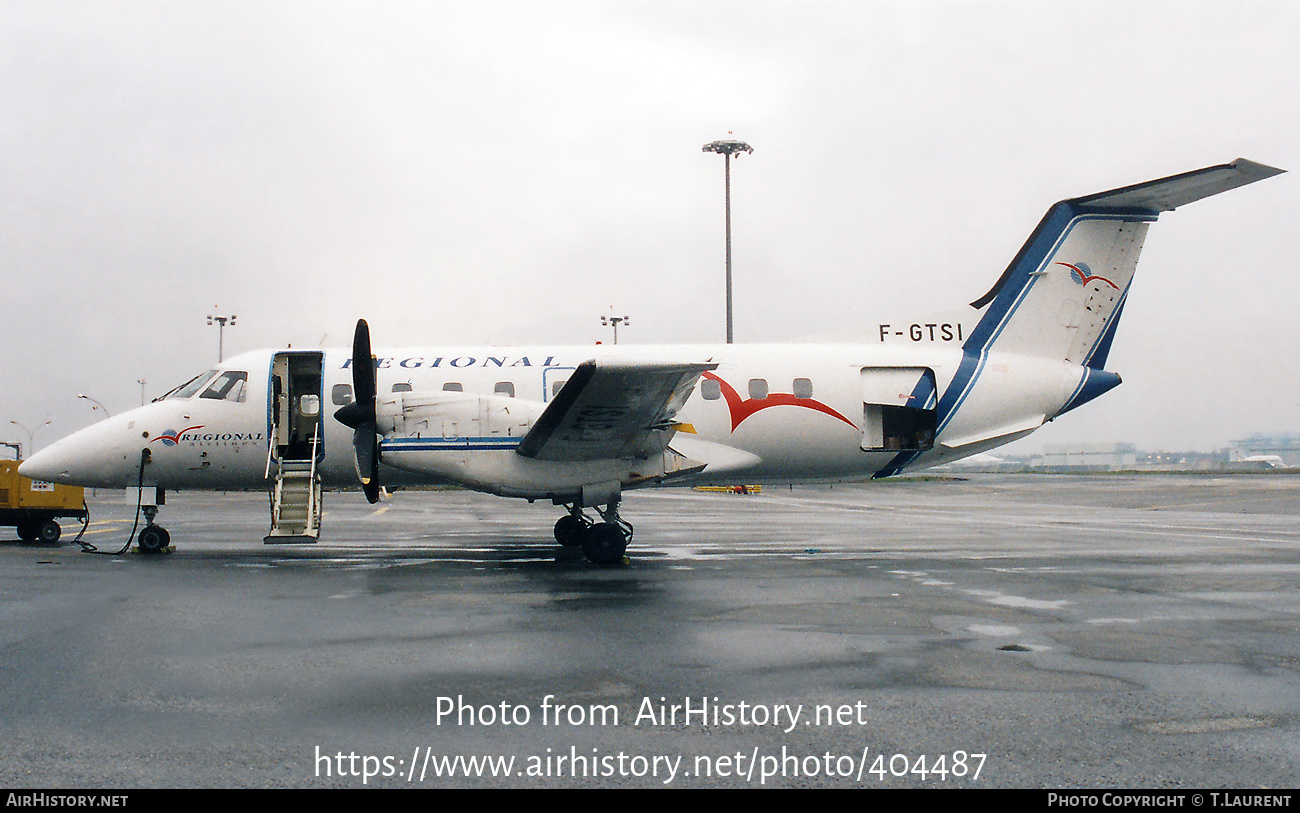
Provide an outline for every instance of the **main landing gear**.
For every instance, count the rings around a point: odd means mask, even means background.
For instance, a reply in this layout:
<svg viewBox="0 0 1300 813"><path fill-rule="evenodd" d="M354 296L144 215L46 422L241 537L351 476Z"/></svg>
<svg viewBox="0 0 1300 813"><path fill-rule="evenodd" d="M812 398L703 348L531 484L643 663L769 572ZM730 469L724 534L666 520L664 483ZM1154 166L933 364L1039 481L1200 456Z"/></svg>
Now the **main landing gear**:
<svg viewBox="0 0 1300 813"><path fill-rule="evenodd" d="M618 501L613 501L603 509L597 507L596 511L603 521L596 523L587 517L576 503L568 505L569 514L557 521L554 532L557 541L564 547L581 547L586 558L594 564L611 565L623 563L626 548L633 535L633 526L618 516Z"/></svg>

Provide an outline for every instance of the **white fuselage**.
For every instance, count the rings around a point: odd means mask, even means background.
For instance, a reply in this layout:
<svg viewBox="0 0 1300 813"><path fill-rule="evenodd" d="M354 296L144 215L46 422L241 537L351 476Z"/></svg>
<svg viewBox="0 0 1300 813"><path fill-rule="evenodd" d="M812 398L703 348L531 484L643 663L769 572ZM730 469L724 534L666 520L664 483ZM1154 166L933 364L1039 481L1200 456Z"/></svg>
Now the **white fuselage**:
<svg viewBox="0 0 1300 813"><path fill-rule="evenodd" d="M384 433L382 483L394 486L455 480L474 488L514 496L547 496L547 483L534 484L539 468L513 486L491 478L513 478L514 447L572 371L587 359L653 360L666 358L718 363L717 369L703 377L675 419L683 425L672 442L684 456L707 464L701 472L672 483L856 480L927 467L970 455L1024 436L1063 409L1087 373L1078 365L1013 354L964 355L958 343L937 340L912 344L851 344L377 349L377 389L380 402L405 394L463 392L470 395L517 399L521 408L504 422L436 421L404 436ZM142 449L150 452L143 483L173 490L260 488L275 478L269 461L277 420L272 359L290 356L319 364L319 383L297 405L317 414L316 456L322 481L329 486L356 486L352 431L331 416L351 395L350 353L344 349L255 351L230 359L215 370L248 373L242 392L205 398L201 389L185 397L168 397L105 420L56 443L30 460L25 470L38 479L101 487L134 487L140 478ZM932 371L932 407L938 408L933 443L907 455L869 439L869 402L907 399L907 392L881 396L899 370Z"/></svg>

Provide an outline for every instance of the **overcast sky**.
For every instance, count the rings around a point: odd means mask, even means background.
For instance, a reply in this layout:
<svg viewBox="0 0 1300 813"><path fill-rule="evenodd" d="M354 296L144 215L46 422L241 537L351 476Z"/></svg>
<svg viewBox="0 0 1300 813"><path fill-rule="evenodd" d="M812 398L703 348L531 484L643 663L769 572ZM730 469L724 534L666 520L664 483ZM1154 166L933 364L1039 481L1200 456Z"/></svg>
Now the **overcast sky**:
<svg viewBox="0 0 1300 813"><path fill-rule="evenodd" d="M546 2L79 2L0 0L0 261L3 267L0 439L27 441L11 419L35 428L38 449L96 418L81 392L118 411L163 392L215 361L218 335L207 314L239 314L226 336L226 355L258 347L346 345L357 317L370 320L376 344L589 343L608 336L600 315L630 315L621 343L719 342L723 336L722 159L699 148L732 132L756 149L733 166L737 341L780 341L957 307L987 291L1052 202L1243 157L1300 171L1300 2L827 1ZM1300 327L1295 243L1300 174L1295 172L1169 212L1151 230L1109 364L1126 383L1014 448L1083 441L1131 441L1146 449L1213 449L1254 431L1300 430Z"/></svg>

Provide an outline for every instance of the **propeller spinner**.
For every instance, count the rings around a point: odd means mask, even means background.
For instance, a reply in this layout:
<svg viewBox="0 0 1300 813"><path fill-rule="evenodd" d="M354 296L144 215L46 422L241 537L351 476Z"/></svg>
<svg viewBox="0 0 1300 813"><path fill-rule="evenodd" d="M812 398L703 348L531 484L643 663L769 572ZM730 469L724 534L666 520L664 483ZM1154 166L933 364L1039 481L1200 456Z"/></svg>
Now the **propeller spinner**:
<svg viewBox="0 0 1300 813"><path fill-rule="evenodd" d="M379 501L378 469L380 454L376 412L376 363L372 352L368 325L364 319L359 319L355 330L351 365L353 382L354 398L353 402L342 407L334 413L335 419L352 429L356 468L365 494L371 504Z"/></svg>

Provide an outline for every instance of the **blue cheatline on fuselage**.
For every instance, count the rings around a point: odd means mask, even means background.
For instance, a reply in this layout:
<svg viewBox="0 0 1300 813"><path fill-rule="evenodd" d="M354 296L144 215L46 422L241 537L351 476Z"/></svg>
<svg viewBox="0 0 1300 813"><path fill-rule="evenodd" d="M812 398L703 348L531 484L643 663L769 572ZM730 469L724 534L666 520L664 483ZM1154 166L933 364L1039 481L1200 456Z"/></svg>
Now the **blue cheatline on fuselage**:
<svg viewBox="0 0 1300 813"><path fill-rule="evenodd" d="M469 437L449 438L445 437L384 439L380 445L382 451L398 453L406 451L480 450L514 450L520 443L522 437L487 436L489 437Z"/></svg>

